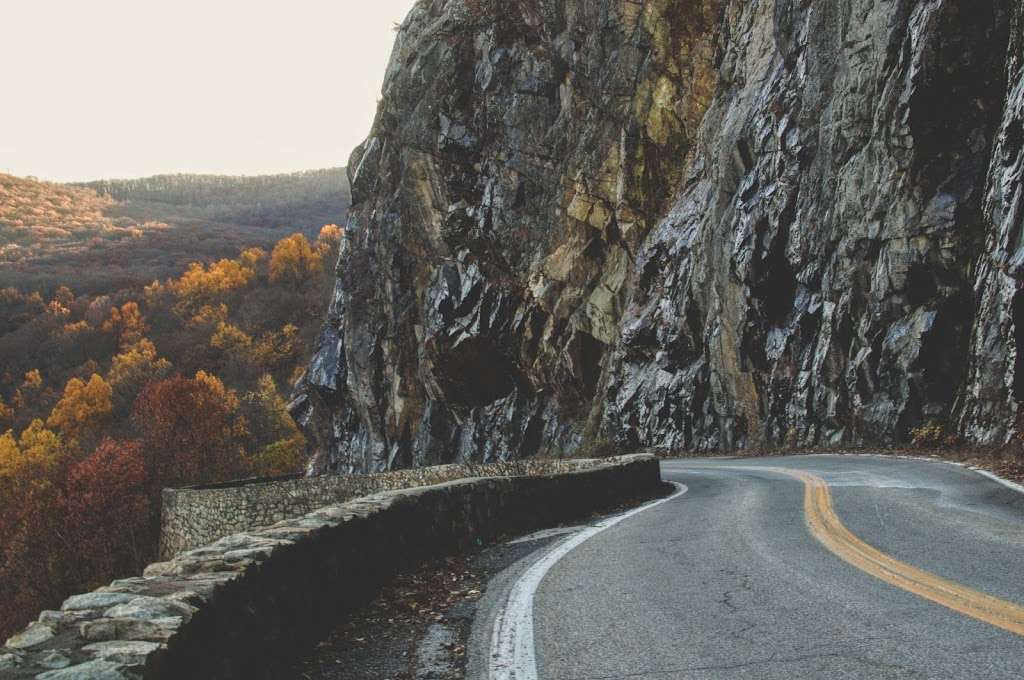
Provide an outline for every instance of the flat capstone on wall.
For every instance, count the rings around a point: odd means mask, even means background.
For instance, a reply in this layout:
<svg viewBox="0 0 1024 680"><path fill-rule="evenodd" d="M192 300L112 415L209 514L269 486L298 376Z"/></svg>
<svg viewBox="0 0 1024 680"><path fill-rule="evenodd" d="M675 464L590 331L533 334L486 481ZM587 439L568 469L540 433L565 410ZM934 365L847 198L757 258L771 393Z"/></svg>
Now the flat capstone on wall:
<svg viewBox="0 0 1024 680"><path fill-rule="evenodd" d="M583 462L576 460L526 460L485 465L445 465L366 475L328 475L316 477L291 476L279 478L245 480L223 484L164 490L163 495L160 547L160 559L167 559L183 551L210 543L227 535L301 516L321 507L382 491L423 486L472 477L549 474L579 470Z"/></svg>

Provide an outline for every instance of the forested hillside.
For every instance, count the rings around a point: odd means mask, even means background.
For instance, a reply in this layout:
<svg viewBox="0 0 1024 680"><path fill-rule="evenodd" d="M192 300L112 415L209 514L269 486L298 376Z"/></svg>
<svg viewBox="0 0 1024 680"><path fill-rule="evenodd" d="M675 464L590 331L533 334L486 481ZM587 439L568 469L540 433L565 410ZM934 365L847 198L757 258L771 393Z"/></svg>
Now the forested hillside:
<svg viewBox="0 0 1024 680"><path fill-rule="evenodd" d="M156 221L142 223L126 218L114 218L108 214L115 204L114 200L88 189L60 185L0 174L0 281L10 284L23 275L35 278L50 263L70 263L91 254L110 253L148 241L154 234L167 230L169 225Z"/></svg>
<svg viewBox="0 0 1024 680"><path fill-rule="evenodd" d="M347 210L350 200L347 176L344 167L287 174L250 177L188 174L162 175L132 180L106 180L79 185L120 202L119 212L138 218L160 216L163 220L176 215L180 219L213 221L275 228L287 224L291 229L314 233L323 224L340 222Z"/></svg>
<svg viewBox="0 0 1024 680"><path fill-rule="evenodd" d="M161 488L303 470L305 441L286 409L286 398L315 337L332 283L342 230L327 224L312 241L300 232L286 236L268 247L235 248L233 256L210 260L207 250L171 278L162 275L173 259L150 271L146 284L94 289L107 261L116 268L116 255L137 253L148 232L167 234L179 229L169 225L124 226L103 214L114 200L91 191L4 177L3 224L9 273L17 285L0 286L0 638L22 625L40 608L53 607L66 595L136 572L156 555ZM34 290L32 277L17 276L45 262L90 263L77 270L52 268L49 276L63 275L63 286ZM128 280L146 275L145 260Z"/></svg>
<svg viewBox="0 0 1024 680"><path fill-rule="evenodd" d="M283 235L297 231L314 238L322 225L343 221L348 204L348 184L341 169L286 175L244 178L186 175L79 185L63 185L0 174L0 287L12 287L49 296L72 280L77 293L104 294L178 274L194 260L209 262L233 256L246 247L271 248Z"/></svg>

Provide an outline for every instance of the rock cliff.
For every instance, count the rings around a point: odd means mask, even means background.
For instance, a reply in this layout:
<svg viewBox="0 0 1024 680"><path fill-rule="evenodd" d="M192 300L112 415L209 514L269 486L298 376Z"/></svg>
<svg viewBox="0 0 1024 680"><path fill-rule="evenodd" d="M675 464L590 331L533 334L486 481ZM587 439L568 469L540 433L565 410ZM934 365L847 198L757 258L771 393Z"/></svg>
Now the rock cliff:
<svg viewBox="0 0 1024 680"><path fill-rule="evenodd" d="M448 462L564 453L601 441L702 451L772 445L897 442L922 422L939 421L971 442L998 443L1015 434L1018 399L1024 399L1024 362L1015 351L1024 336L1024 297L1016 295L1024 273L1024 151L1024 9L1008 0L420 0L400 28L373 131L349 162L353 203L327 326L292 408L317 446L312 471L365 471Z"/></svg>

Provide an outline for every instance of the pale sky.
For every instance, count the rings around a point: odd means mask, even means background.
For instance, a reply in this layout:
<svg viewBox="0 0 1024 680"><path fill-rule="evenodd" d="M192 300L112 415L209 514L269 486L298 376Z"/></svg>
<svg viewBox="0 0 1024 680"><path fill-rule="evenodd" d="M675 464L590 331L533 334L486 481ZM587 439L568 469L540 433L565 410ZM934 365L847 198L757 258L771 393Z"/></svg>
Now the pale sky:
<svg viewBox="0 0 1024 680"><path fill-rule="evenodd" d="M415 0L0 0L0 63L2 67L0 113L0 172L64 181L134 177L177 172L262 174L345 165L350 152L369 132L394 36L393 25L402 21Z"/></svg>

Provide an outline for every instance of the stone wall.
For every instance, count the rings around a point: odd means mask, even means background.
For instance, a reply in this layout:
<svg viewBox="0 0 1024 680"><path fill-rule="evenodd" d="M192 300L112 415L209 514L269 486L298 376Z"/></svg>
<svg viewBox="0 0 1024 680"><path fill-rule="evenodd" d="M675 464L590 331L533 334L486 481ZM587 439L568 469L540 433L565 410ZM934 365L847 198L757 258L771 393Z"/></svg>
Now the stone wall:
<svg viewBox="0 0 1024 680"><path fill-rule="evenodd" d="M304 515L318 508L377 492L436 484L471 477L547 474L570 471L586 465L586 461L559 460L536 460L486 465L446 465L367 475L329 475L314 477L289 477L247 480L233 483L164 490L163 497L160 548L161 559L167 559L183 551L210 543L224 536Z"/></svg>
<svg viewBox="0 0 1024 680"><path fill-rule="evenodd" d="M235 534L148 567L143 576L119 580L93 592L68 598L59 611L44 611L35 622L0 648L0 678L81 679L101 680L195 678L282 678L282 667L319 638L343 614L372 600L381 585L398 572L431 557L459 550L493 538L578 519L657 492L661 485L657 459L645 455L574 463L576 470L554 474L476 478L385 492L334 505L260 529Z"/></svg>

